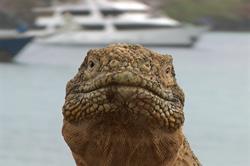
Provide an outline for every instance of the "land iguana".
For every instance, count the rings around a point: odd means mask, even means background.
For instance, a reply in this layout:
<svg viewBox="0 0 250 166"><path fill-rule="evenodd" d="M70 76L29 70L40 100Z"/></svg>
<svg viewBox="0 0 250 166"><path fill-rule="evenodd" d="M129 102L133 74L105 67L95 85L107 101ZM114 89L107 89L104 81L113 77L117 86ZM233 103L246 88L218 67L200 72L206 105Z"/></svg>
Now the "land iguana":
<svg viewBox="0 0 250 166"><path fill-rule="evenodd" d="M176 81L171 55L162 55L145 48L139 45L119 44L115 44L104 48L90 50L75 77L68 82L66 89L65 103L63 107L63 113L64 117L62 133L66 142L71 150L77 166L200 166L200 163L193 153L183 133L182 128L184 120L184 115L183 111L184 103L184 94Z"/></svg>

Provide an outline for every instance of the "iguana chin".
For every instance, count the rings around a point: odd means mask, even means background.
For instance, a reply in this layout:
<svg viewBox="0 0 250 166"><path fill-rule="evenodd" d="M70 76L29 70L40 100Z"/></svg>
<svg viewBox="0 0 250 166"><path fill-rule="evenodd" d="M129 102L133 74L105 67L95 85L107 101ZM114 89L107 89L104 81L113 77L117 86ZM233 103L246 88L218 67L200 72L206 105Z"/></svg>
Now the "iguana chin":
<svg viewBox="0 0 250 166"><path fill-rule="evenodd" d="M183 92L177 84L171 56L158 54L139 45L115 44L101 49L93 49L88 52L86 57L78 72L73 79L68 82L66 89L65 103L63 107L64 122L62 132L65 140L71 150L77 166L197 166L201 165L193 153L183 134L182 127L184 120L183 105L184 107L184 96Z"/></svg>

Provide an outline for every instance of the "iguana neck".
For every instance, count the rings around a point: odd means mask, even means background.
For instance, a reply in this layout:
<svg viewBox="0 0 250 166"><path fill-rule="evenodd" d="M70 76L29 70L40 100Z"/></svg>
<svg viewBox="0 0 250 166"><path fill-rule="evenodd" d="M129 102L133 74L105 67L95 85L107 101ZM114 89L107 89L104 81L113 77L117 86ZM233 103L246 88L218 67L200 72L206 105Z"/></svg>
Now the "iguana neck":
<svg viewBox="0 0 250 166"><path fill-rule="evenodd" d="M190 146L187 140L186 139L185 137L183 141L183 142L179 150L177 159L176 160L176 161L173 166L201 166L201 164L197 158L194 154L190 147Z"/></svg>
<svg viewBox="0 0 250 166"><path fill-rule="evenodd" d="M129 132L118 127L116 128L103 130L100 124L98 128L94 130L87 125L83 125L80 127L75 127L69 123L65 122L65 127L64 134L71 135L79 135L76 137L71 137L66 141L70 144L72 141L72 146L77 142L77 147L71 148L74 157L78 166L100 166L98 165L107 166L136 166L140 165L147 166L170 166L174 164L178 156L178 152L183 142L183 137L181 129L173 133L164 133L164 132L155 130L153 131L142 130L138 131L131 130ZM67 130L70 126L71 130ZM68 138L67 136L64 138Z"/></svg>

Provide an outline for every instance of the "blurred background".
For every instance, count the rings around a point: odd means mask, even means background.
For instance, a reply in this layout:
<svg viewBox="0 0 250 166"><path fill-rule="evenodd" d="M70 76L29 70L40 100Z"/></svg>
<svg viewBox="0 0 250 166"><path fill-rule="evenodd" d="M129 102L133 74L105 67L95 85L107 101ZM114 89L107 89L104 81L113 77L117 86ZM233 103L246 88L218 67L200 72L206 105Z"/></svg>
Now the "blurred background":
<svg viewBox="0 0 250 166"><path fill-rule="evenodd" d="M184 127L184 131L194 151L203 165L214 166L224 165L231 166L243 166L250 165L250 62L250 0L155 0L127 1L89 0L42 0L38 1L30 0L0 0L0 7L0 161L0 165L11 166L24 166L44 165L53 166L57 165L64 166L75 165L69 149L61 136L62 118L61 108L64 102L66 82L73 77L87 52L90 48L103 47L110 43L119 42L138 43L156 51L173 56L177 79L180 85L184 89L186 96L185 110L186 119Z"/></svg>
<svg viewBox="0 0 250 166"><path fill-rule="evenodd" d="M205 21L209 22L214 30L250 30L250 0L208 0L210 1L202 0L184 0L186 1L178 0L139 0L153 7L154 12L160 12L176 19L180 21L195 23ZM35 14L31 14L34 7L42 7L49 6L55 3L64 2L78 2L81 0L42 0L38 1L30 0L10 0L0 0L0 28L12 28L17 26L23 23L30 27L34 25Z"/></svg>

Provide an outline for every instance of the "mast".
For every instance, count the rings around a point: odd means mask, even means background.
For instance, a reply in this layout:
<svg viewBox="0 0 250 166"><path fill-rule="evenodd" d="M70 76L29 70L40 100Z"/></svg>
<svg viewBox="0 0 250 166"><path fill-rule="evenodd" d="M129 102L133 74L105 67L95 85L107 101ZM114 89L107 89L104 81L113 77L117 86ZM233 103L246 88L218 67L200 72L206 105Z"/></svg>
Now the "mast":
<svg viewBox="0 0 250 166"><path fill-rule="evenodd" d="M98 8L98 4L97 0L86 0L86 1L90 8L93 14L93 17L96 19L101 19L102 17L102 15L100 9Z"/></svg>

